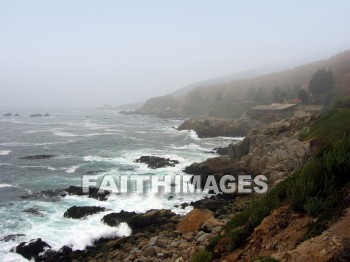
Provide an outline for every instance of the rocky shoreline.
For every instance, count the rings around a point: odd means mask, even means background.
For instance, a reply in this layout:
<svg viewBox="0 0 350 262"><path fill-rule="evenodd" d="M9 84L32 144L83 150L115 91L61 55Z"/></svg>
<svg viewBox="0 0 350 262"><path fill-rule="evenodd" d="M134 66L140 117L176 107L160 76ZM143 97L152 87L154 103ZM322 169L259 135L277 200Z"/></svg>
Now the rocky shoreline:
<svg viewBox="0 0 350 262"><path fill-rule="evenodd" d="M210 239L220 234L226 221L234 214L246 208L250 200L250 195L219 194L194 202L181 204L182 208L193 205L193 210L183 217L179 216L169 210L150 210L141 214L123 211L116 213L110 213L104 216L101 222L113 227L125 222L130 226L133 232L131 236L96 240L94 245L82 251L74 251L69 247L63 247L58 251L53 251L47 243L40 239L22 243L11 250L36 261L181 261L188 261L191 254L207 245ZM256 121L236 120L233 125L231 120L185 121L178 129L194 129L200 137L221 136L246 136L243 140L236 144L231 144L220 150L221 155L199 163L195 163L185 168L184 172L202 177L204 182L209 175L213 175L218 179L226 174L235 176L249 174L254 175L263 174L268 177L271 186L282 180L305 163L312 151L310 141L302 142L298 138L302 126L311 121L311 115L303 114L295 117L270 124L263 124ZM41 192L23 196L23 198L39 198L43 197L55 199L69 195L83 195L82 188L72 186L67 189ZM78 219L100 212L107 211L103 208L96 206L87 207L70 207L63 216L69 218ZM147 164L151 169L178 164L174 160L148 156L143 156L135 161ZM98 193L96 188L90 188L89 197L102 201L107 199L109 192Z"/></svg>

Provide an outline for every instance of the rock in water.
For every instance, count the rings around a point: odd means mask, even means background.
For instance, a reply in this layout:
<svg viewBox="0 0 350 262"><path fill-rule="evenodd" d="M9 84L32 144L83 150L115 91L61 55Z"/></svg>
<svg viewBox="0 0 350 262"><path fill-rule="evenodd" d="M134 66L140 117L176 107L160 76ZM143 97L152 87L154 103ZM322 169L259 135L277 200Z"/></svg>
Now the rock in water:
<svg viewBox="0 0 350 262"><path fill-rule="evenodd" d="M50 248L52 247L45 242L40 239L42 238L39 238L35 240L31 240L30 242L24 242L20 243L15 249L15 252L21 255L27 259L30 260L33 258L37 257L40 253L44 252L46 248Z"/></svg>
<svg viewBox="0 0 350 262"><path fill-rule="evenodd" d="M38 208L34 207L30 207L32 208L29 208L21 211L23 212L32 214L38 216L43 216L43 215Z"/></svg>
<svg viewBox="0 0 350 262"><path fill-rule="evenodd" d="M154 231L153 229L158 228L162 225L174 223L178 223L178 218L175 213L174 213L169 210L150 210L145 213L141 214L136 214L138 213L132 212L122 211L118 213L112 213L107 215L103 217L102 221L110 226L118 226L120 223L125 222L128 224L133 231L133 233L139 232L147 230Z"/></svg>
<svg viewBox="0 0 350 262"><path fill-rule="evenodd" d="M55 155L48 155L42 154L44 155L33 155L29 156L21 157L18 159L29 160L36 160L43 159L47 159L55 157Z"/></svg>
<svg viewBox="0 0 350 262"><path fill-rule="evenodd" d="M168 166L174 167L176 165L174 164L179 164L179 161L175 160L172 160L168 158L165 158L153 156L141 156L140 158L135 161L139 163L144 163L148 164L148 167L154 169L160 168Z"/></svg>
<svg viewBox="0 0 350 262"><path fill-rule="evenodd" d="M68 218L79 219L84 217L90 215L101 212L106 211L106 208L102 207L94 206L83 206L77 207L79 206L72 206L74 207L70 207L64 214L64 217Z"/></svg>
<svg viewBox="0 0 350 262"><path fill-rule="evenodd" d="M103 190L101 191L103 192L99 192L99 189L94 187L90 187L89 189L89 193L86 194L82 192L82 187L75 186L71 186L63 191L67 192L70 195L77 195L79 196L88 195L89 198L93 198L98 200L103 201L107 200L107 196L111 193L109 191Z"/></svg>
<svg viewBox="0 0 350 262"><path fill-rule="evenodd" d="M9 117L13 115L11 113L7 113L2 116Z"/></svg>
<svg viewBox="0 0 350 262"><path fill-rule="evenodd" d="M0 241L6 242L10 241L14 241L23 236L26 236L23 234L9 234L11 235L7 235L0 239Z"/></svg>

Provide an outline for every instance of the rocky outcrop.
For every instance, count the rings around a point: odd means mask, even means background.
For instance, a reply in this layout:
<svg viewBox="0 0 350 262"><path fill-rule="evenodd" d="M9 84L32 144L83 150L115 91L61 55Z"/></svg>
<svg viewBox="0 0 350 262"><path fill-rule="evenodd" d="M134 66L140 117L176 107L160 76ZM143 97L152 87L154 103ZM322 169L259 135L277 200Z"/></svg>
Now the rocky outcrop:
<svg viewBox="0 0 350 262"><path fill-rule="evenodd" d="M51 248L52 247L45 242L40 239L42 238L38 238L38 239L30 241L31 242L23 242L18 245L15 249L15 252L21 255L25 258L29 260L33 259L31 258L36 258L39 254L43 252L47 249Z"/></svg>
<svg viewBox="0 0 350 262"><path fill-rule="evenodd" d="M232 160L238 160L246 165L250 173L255 174L264 174L273 182L283 179L285 176L295 171L301 167L311 155L311 146L309 141L302 142L298 140L298 134L300 126L311 121L311 116L308 114L302 114L300 116L282 120L279 122L275 122L262 129L254 129L249 132L244 140L236 144L229 145L228 154Z"/></svg>
<svg viewBox="0 0 350 262"><path fill-rule="evenodd" d="M196 231L208 220L214 218L214 215L212 211L204 209L194 209L188 213L177 226L176 229L179 232L183 233Z"/></svg>
<svg viewBox="0 0 350 262"><path fill-rule="evenodd" d="M289 207L285 206L273 211L272 214L265 218L258 227L256 227L248 243L243 247L236 250L226 258L229 261L251 261L258 257L268 257L278 252L294 249L299 243L308 229L308 225L313 219L303 214L293 212ZM220 252L220 243L214 252Z"/></svg>
<svg viewBox="0 0 350 262"><path fill-rule="evenodd" d="M11 117L12 115L12 113L5 113L3 116L7 117Z"/></svg>
<svg viewBox="0 0 350 262"><path fill-rule="evenodd" d="M247 154L248 154L249 150L250 143L249 138L244 138L244 139L236 144L232 144L232 143L228 146L227 153L231 158L232 160L236 159L240 159L243 156Z"/></svg>
<svg viewBox="0 0 350 262"><path fill-rule="evenodd" d="M134 212L130 212L122 211L118 213L112 213L107 215L103 217L102 221L110 226L118 226L121 222L126 222L132 230L134 234L135 233L148 230L149 231L154 231L161 226L168 224L173 224L179 222L179 217L174 213L169 210L151 210L142 214L138 214Z"/></svg>
<svg viewBox="0 0 350 262"><path fill-rule="evenodd" d="M177 164L179 164L179 161L175 160L172 160L168 158L164 158L155 156L141 156L140 158L135 161L139 163L144 163L148 165L149 168L155 169L164 167L169 166L173 167Z"/></svg>
<svg viewBox="0 0 350 262"><path fill-rule="evenodd" d="M102 207L94 206L83 206L77 207L79 206L72 206L74 207L70 207L64 214L64 217L68 218L79 219L97 213L106 211L106 208Z"/></svg>
<svg viewBox="0 0 350 262"><path fill-rule="evenodd" d="M228 156L223 156L211 158L199 163L195 163L185 168L184 172L195 175L200 175L202 186L209 175L215 175L217 180L224 175L231 175L235 176L249 174L254 176L262 174L266 176L270 184L274 184L300 168L307 160L311 154L311 148L310 141L302 141L298 140L299 132L301 126L312 120L310 114L300 114L299 116L266 125L264 128L250 130L244 139L238 143L229 145L227 151Z"/></svg>
<svg viewBox="0 0 350 262"><path fill-rule="evenodd" d="M105 190L102 190L100 193L98 188L92 187L89 188L89 192L87 194L82 192L82 187L74 186L70 186L70 187L62 191L69 193L67 194L72 195L76 195L81 196L88 195L89 198L93 198L102 201L108 200L107 199L110 194L110 192Z"/></svg>
<svg viewBox="0 0 350 262"><path fill-rule="evenodd" d="M178 130L194 130L200 138L221 136L238 137L246 136L247 133L253 128L260 128L265 126L264 124L258 121L253 120L249 118L242 118L234 120L226 119L211 118L206 120L200 120L188 119L183 122L178 128Z"/></svg>
<svg viewBox="0 0 350 262"><path fill-rule="evenodd" d="M130 115L136 114L139 115L152 115L164 118L180 117L182 114L180 111L180 104L178 100L173 96L171 95L167 95L169 96L161 96L152 98L148 100L139 108L133 111L122 111L119 113Z"/></svg>

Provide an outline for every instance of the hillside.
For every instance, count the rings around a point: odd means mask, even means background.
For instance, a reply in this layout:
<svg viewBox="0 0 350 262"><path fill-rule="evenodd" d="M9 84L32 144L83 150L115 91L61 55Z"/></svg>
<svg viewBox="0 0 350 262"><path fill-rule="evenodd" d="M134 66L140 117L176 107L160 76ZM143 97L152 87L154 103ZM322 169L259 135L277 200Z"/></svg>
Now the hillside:
<svg viewBox="0 0 350 262"><path fill-rule="evenodd" d="M328 59L297 67L292 69L253 78L236 80L214 85L198 87L186 94L178 97L172 95L152 98L146 102L144 106L135 111L136 114L149 114L164 117L213 117L234 118L238 117L248 109L257 104L268 103L272 101L271 95L274 88L279 87L281 93L287 99L294 99L302 88L307 91L309 83L315 72L323 68L330 69L333 74L335 82L335 97L350 96L350 50L348 50Z"/></svg>

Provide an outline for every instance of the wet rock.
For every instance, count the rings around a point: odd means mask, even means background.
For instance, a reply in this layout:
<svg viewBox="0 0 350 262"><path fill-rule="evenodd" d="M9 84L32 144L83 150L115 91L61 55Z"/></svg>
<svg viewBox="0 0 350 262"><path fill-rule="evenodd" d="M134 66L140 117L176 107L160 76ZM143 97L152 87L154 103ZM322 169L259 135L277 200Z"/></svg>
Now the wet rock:
<svg viewBox="0 0 350 262"><path fill-rule="evenodd" d="M227 155L228 153L228 147L218 147L220 148L215 148L212 150L216 151L214 152L220 155Z"/></svg>
<svg viewBox="0 0 350 262"><path fill-rule="evenodd" d="M7 117L11 117L12 115L12 113L5 113L3 116Z"/></svg>
<svg viewBox="0 0 350 262"><path fill-rule="evenodd" d="M197 231L208 219L213 218L214 218L214 215L212 211L204 209L194 209L188 213L177 226L176 230L182 233Z"/></svg>
<svg viewBox="0 0 350 262"><path fill-rule="evenodd" d="M34 160L47 159L55 157L57 155L53 155L47 154L49 155L43 154L41 155L32 155L18 158L20 159L27 160Z"/></svg>
<svg viewBox="0 0 350 262"><path fill-rule="evenodd" d="M50 117L50 114L46 113L42 116L45 117Z"/></svg>
<svg viewBox="0 0 350 262"><path fill-rule="evenodd" d="M67 246L63 246L60 250L57 251L51 250L46 251L44 254L39 257L38 261L53 262L59 261L62 262L71 262L72 260L72 258L71 257L73 252L71 248Z"/></svg>
<svg viewBox="0 0 350 262"><path fill-rule="evenodd" d="M28 213L38 216L43 216L43 215L38 208L32 207L33 208L29 208L27 209L21 211L27 213Z"/></svg>
<svg viewBox="0 0 350 262"><path fill-rule="evenodd" d="M79 196L88 195L89 198L93 198L102 201L108 200L107 199L110 194L110 192L108 191L102 190L102 192L99 192L99 189L94 187L90 187L89 189L89 193L83 193L82 188L83 187L74 186L70 186L70 187L64 190L65 191L70 195L77 195Z"/></svg>
<svg viewBox="0 0 350 262"><path fill-rule="evenodd" d="M42 238L39 238L35 240L31 240L30 242L23 242L18 245L15 249L15 252L21 255L27 259L30 260L33 258L35 258L41 253L45 251L45 249L51 248L52 247L45 242L40 239Z"/></svg>
<svg viewBox="0 0 350 262"><path fill-rule="evenodd" d="M0 241L6 242L13 241L14 241L23 236L25 236L25 234L9 234L11 235L7 235L1 238Z"/></svg>
<svg viewBox="0 0 350 262"><path fill-rule="evenodd" d="M94 214L101 212L106 211L106 208L102 207L94 206L83 206L77 207L79 206L72 206L74 207L70 207L64 214L64 217L69 218L78 219Z"/></svg>
<svg viewBox="0 0 350 262"><path fill-rule="evenodd" d="M164 167L169 166L173 167L176 165L174 164L179 164L179 161L176 160L172 160L168 158L165 158L153 156L141 156L140 158L135 161L139 163L144 163L148 165L149 168L155 169Z"/></svg>
<svg viewBox="0 0 350 262"><path fill-rule="evenodd" d="M138 214L134 212L130 212L122 211L118 213L112 213L107 215L103 217L102 221L110 226L118 226L121 222L125 222L129 225L133 232L133 233L137 233L142 231L144 232L148 230L153 232L159 229L159 226L170 224L176 224L179 220L175 213L169 210L151 210L142 214Z"/></svg>

